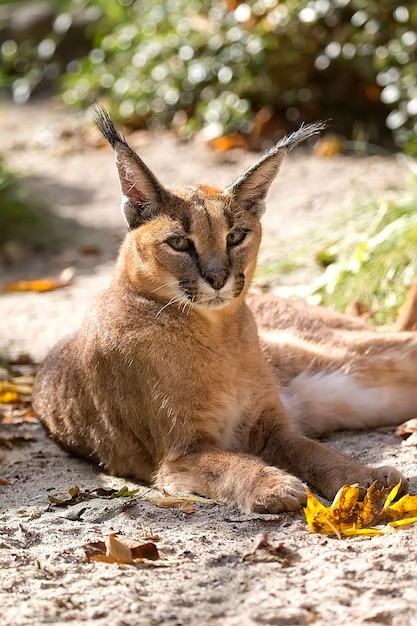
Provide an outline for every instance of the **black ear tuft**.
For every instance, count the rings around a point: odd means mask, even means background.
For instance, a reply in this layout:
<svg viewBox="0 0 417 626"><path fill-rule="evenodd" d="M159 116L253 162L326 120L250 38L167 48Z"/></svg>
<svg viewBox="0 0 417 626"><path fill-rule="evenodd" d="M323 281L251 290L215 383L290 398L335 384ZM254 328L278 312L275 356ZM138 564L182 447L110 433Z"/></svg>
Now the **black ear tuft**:
<svg viewBox="0 0 417 626"><path fill-rule="evenodd" d="M92 113L93 120L97 127L113 149L117 143L122 143L127 145L125 137L119 134L116 129L106 109L98 103L94 105Z"/></svg>
<svg viewBox="0 0 417 626"><path fill-rule="evenodd" d="M230 193L237 203L257 217L260 218L265 210L265 198L271 184L277 175L283 160L286 154L297 145L308 138L321 132L326 126L325 122L320 121L318 122L301 126L299 130L285 137L261 157L254 165L249 168L233 183L224 190Z"/></svg>
<svg viewBox="0 0 417 626"><path fill-rule="evenodd" d="M114 149L122 196L122 212L129 229L134 229L138 227L145 221L158 214L168 193L155 176L142 160L128 144L124 136L117 132L106 109L102 105L96 104L93 110L93 120L105 138Z"/></svg>
<svg viewBox="0 0 417 626"><path fill-rule="evenodd" d="M317 122L306 124L303 123L298 130L284 137L272 148L271 153L272 153L279 149L286 148L289 152L300 143L313 136L321 133L328 125L326 121L317 121Z"/></svg>

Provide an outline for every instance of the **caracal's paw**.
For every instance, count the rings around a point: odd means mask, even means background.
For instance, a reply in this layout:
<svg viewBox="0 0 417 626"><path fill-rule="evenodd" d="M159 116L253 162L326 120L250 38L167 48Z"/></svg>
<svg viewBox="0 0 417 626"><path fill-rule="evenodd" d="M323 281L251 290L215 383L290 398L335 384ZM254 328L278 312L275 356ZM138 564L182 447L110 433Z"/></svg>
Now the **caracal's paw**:
<svg viewBox="0 0 417 626"><path fill-rule="evenodd" d="M307 495L305 485L297 478L277 468L269 467L264 470L262 478L259 485L255 491L251 501L247 507L247 512L268 513L278 513L286 511L291 511L299 509L306 504Z"/></svg>
<svg viewBox="0 0 417 626"><path fill-rule="evenodd" d="M366 489L375 483L378 489L382 489L388 487L392 487L401 482L399 495L406 493L408 489L408 484L407 479L403 477L401 473L393 467L387 466L376 468L372 468L356 465L355 467L338 473L336 472L332 475L330 480L322 483L319 488L320 493L329 500L332 500L343 485L349 485L356 484L363 488L364 495Z"/></svg>
<svg viewBox="0 0 417 626"><path fill-rule="evenodd" d="M392 487L400 482L401 484L399 491L399 495L404 495L408 490L408 480L397 470L390 466L384 466L377 468L367 468L369 475L365 485L367 487L376 482L376 486L380 489L387 487Z"/></svg>

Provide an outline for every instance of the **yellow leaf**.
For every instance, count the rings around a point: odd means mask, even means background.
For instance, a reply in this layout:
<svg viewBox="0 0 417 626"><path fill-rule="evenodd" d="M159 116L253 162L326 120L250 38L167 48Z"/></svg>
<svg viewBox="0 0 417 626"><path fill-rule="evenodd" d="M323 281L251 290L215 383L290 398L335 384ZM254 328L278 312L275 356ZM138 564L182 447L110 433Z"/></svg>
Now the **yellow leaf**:
<svg viewBox="0 0 417 626"><path fill-rule="evenodd" d="M383 489L377 489L374 483L368 489L361 504L361 508L359 512L360 518L359 524L361 528L365 528L379 524L387 523L382 519L382 515L387 502L390 495L394 498L398 492L399 484L397 489L395 486L391 491L387 488Z"/></svg>
<svg viewBox="0 0 417 626"><path fill-rule="evenodd" d="M405 495L397 501L391 504L393 498L390 498L391 494L389 495L390 501L385 504L384 509L384 515L386 516L388 523L417 517L417 495L411 496L408 494Z"/></svg>
<svg viewBox="0 0 417 626"><path fill-rule="evenodd" d="M399 489L401 485L400 481L399 483L394 486L391 490L388 496L385 501L384 506L385 507L389 507L398 494Z"/></svg>
<svg viewBox="0 0 417 626"><path fill-rule="evenodd" d="M411 517L409 518L403 519L395 521L389 523L389 526L394 527L394 528L404 526L413 523L417 522L417 517Z"/></svg>
<svg viewBox="0 0 417 626"><path fill-rule="evenodd" d="M74 273L73 268L66 268L57 279L53 278L47 278L32 280L21 280L4 285L1 289L2 292L45 292L55 290L71 284Z"/></svg>
<svg viewBox="0 0 417 626"><path fill-rule="evenodd" d="M30 395L32 391L32 385L33 381L32 377L17 377L10 380L6 380L0 381L0 403L14 403L22 401L21 395Z"/></svg>
<svg viewBox="0 0 417 626"><path fill-rule="evenodd" d="M62 285L57 284L57 281L50 279L39 279L30 281L26 280L22 280L12 283L7 284L3 287L3 291L8 292L29 292L27 291L43 292L50 291L62 286Z"/></svg>
<svg viewBox="0 0 417 626"><path fill-rule="evenodd" d="M306 516L306 520L313 532L341 537L345 529L354 527L357 516L357 509L359 493L359 487L345 485L339 491L330 507L325 507L308 491L307 505L304 510Z"/></svg>
<svg viewBox="0 0 417 626"><path fill-rule="evenodd" d="M339 491L330 507L324 507L309 491L307 505L304 510L306 516L306 520L313 532L337 537L359 535L377 535L384 534L384 530L374 527L380 525L388 525L392 527L399 527L417 521L417 496L404 495L398 502L393 502L398 494L401 484L400 482L391 489L377 489L376 485L371 485L367 491L364 498L360 500L360 488L354 485L350 486L343 486Z"/></svg>
<svg viewBox="0 0 417 626"><path fill-rule="evenodd" d="M21 399L18 393L14 391L1 391L0 389L0 403L11 404L15 403L20 401Z"/></svg>
<svg viewBox="0 0 417 626"><path fill-rule="evenodd" d="M374 528L348 528L343 530L343 536L368 536L383 535L384 531L380 529Z"/></svg>

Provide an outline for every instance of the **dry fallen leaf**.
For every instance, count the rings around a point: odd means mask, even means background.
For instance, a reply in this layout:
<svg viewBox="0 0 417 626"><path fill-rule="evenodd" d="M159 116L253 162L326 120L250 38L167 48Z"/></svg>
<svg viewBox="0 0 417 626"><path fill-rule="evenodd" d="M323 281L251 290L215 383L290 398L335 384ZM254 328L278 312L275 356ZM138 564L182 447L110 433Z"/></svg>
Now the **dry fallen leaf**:
<svg viewBox="0 0 417 626"><path fill-rule="evenodd" d="M152 502L160 508L174 508L178 509L182 512L188 514L192 514L196 512L196 507L195 509L194 503L199 502L210 502L209 499L196 496L188 496L184 497L176 496L172 496L167 493L164 497L158 498L148 498L148 500Z"/></svg>
<svg viewBox="0 0 417 626"><path fill-rule="evenodd" d="M0 403L11 404L21 402L24 398L21 396L28 396L32 393L33 381L33 377L24 376L20 377L15 377L10 380L0 380Z"/></svg>
<svg viewBox="0 0 417 626"><path fill-rule="evenodd" d="M37 366L26 361L22 365L2 363L0 367L0 423L17 425L24 430L28 423L37 423L30 401L35 374L37 370Z"/></svg>
<svg viewBox="0 0 417 626"><path fill-rule="evenodd" d="M360 487L353 485L345 485L339 491L330 507L326 507L322 504L308 491L307 505L304 509L306 520L313 532L331 536L336 535L339 539L343 536L364 535L377 535L384 534L383 526L396 527L417 522L417 496L405 495L397 501L393 502L398 493L401 483L399 483L391 489L385 489L379 490L374 484L368 489L364 498L360 499Z"/></svg>
<svg viewBox="0 0 417 626"><path fill-rule="evenodd" d="M79 249L79 252L84 256L99 256L103 253L100 247L96 245L92 244L86 244Z"/></svg>
<svg viewBox="0 0 417 626"><path fill-rule="evenodd" d="M54 290L65 287L71 284L74 274L74 268L66 268L57 279L53 278L49 278L30 280L21 280L4 285L1 289L1 291L6 292L45 292Z"/></svg>
<svg viewBox="0 0 417 626"><path fill-rule="evenodd" d="M121 497L134 497L140 489L129 490L127 486L125 486L118 490L116 489L105 489L101 487L93 489L82 491L77 485L67 490L71 498L66 498L66 499L48 495L48 497L50 504L60 508L74 505L95 498L100 498L111 499Z"/></svg>
<svg viewBox="0 0 417 626"><path fill-rule="evenodd" d="M148 541L155 542L161 541L161 536L154 534L151 530L147 532L145 531L143 531L140 533L142 537Z"/></svg>
<svg viewBox="0 0 417 626"><path fill-rule="evenodd" d="M243 555L243 561L260 562L266 562L279 561L285 566L291 565L293 561L297 558L296 554L286 546L284 541L281 541L276 544L272 544L269 539L269 534L265 532L261 532L255 537L252 550L249 552Z"/></svg>
<svg viewBox="0 0 417 626"><path fill-rule="evenodd" d="M349 304L346 308L345 312L350 315L362 318L365 321L371 318L375 315L375 311L374 311L368 306L359 300L355 300Z"/></svg>
<svg viewBox="0 0 417 626"><path fill-rule="evenodd" d="M181 499L173 497L167 496L168 497L156 498L149 498L157 507L162 508L174 508L178 509L182 512L188 514L192 514L196 512L196 509L192 501L185 499Z"/></svg>
<svg viewBox="0 0 417 626"><path fill-rule="evenodd" d="M417 283L415 282L410 285L407 291L403 304L399 310L397 318L393 328L394 332L411 331L417 330Z"/></svg>
<svg viewBox="0 0 417 626"><path fill-rule="evenodd" d="M8 404L2 404L0 401L0 422L3 424L17 424L23 427L24 423L38 424L38 420L35 413L31 407L29 402L24 402L20 401L20 402ZM7 407L9 409L8 414L5 411Z"/></svg>
<svg viewBox="0 0 417 626"><path fill-rule="evenodd" d="M0 426L0 447L11 449L16 445L25 445L37 440L38 431L41 427L37 424L25 424L3 423Z"/></svg>
<svg viewBox="0 0 417 626"><path fill-rule="evenodd" d="M119 537L113 533L106 538L105 542L102 541L86 544L84 548L87 558L92 561L122 564L128 564L143 563L147 561L155 561L159 559L159 554L156 546L153 542L141 543L131 538Z"/></svg>
<svg viewBox="0 0 417 626"><path fill-rule="evenodd" d="M417 433L417 419L414 418L409 420L398 426L395 432L396 435L403 439L407 439L411 436Z"/></svg>
<svg viewBox="0 0 417 626"><path fill-rule="evenodd" d="M0 381L0 447L5 447L11 449L16 445L24 445L36 440L40 427L36 419L34 419L34 414L30 404L30 396L32 391L34 376L30 375L13 376L6 370L3 375L8 377Z"/></svg>
<svg viewBox="0 0 417 626"><path fill-rule="evenodd" d="M343 137L330 133L323 137L317 140L314 146L314 153L321 157L332 157L343 153L345 148L345 143Z"/></svg>
<svg viewBox="0 0 417 626"><path fill-rule="evenodd" d="M7 404L12 404L17 403L21 401L21 397L20 396L16 391L10 390L6 390L4 389L2 384L0 382L0 403Z"/></svg>
<svg viewBox="0 0 417 626"><path fill-rule="evenodd" d="M247 149L248 147L247 141L244 136L239 133L234 133L222 136L212 139L208 142L210 147L215 150L219 152L227 152L231 150L236 148L240 148Z"/></svg>

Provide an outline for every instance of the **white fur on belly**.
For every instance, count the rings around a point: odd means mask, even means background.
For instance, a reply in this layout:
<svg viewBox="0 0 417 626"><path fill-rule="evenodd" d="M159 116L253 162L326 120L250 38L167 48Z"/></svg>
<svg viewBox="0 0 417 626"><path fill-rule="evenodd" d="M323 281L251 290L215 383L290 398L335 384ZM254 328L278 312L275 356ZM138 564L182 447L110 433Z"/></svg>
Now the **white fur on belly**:
<svg viewBox="0 0 417 626"><path fill-rule="evenodd" d="M417 386L396 384L372 387L362 384L357 378L339 371L323 373L310 373L306 371L293 379L286 388L281 389L281 399L294 428L305 435L316 436L328 431L340 429L363 429L400 423L415 416L417 412Z"/></svg>

